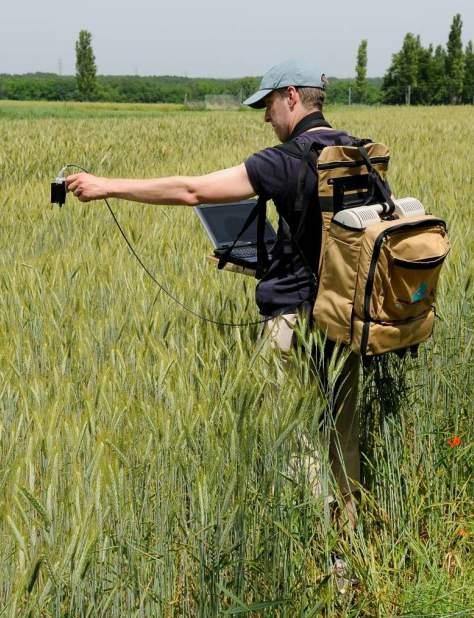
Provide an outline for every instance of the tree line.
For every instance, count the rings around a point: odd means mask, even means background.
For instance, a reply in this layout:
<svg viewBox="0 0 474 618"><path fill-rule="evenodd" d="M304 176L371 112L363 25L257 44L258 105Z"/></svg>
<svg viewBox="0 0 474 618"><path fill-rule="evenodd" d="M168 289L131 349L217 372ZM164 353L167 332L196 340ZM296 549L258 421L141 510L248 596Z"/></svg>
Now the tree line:
<svg viewBox="0 0 474 618"><path fill-rule="evenodd" d="M392 62L383 80L382 89L382 102L389 104L400 104L407 103L420 105L474 103L474 52L472 39L464 48L462 37L462 16L458 14L453 18L446 47L439 45L435 48L431 44L426 48L422 45L420 37L410 33L405 36L401 50L393 55Z"/></svg>
<svg viewBox="0 0 474 618"><path fill-rule="evenodd" d="M474 52L472 40L463 47L461 14L456 14L453 19L446 47L429 45L426 49L422 44L419 36L409 33L405 36L401 50L393 55L391 64L383 78L367 78L368 41L362 40L356 54L355 79L329 79L328 103L397 104L445 104L474 103ZM78 100L155 103L182 103L187 100L202 100L207 95L225 94L244 99L258 88L260 78L252 76L234 79L191 78L176 76L110 76L98 75L92 44L92 36L88 31L82 30L76 43L76 76L64 76L51 73L39 73L20 75L0 75L0 99L73 101Z"/></svg>
<svg viewBox="0 0 474 618"><path fill-rule="evenodd" d="M174 76L97 76L93 93L85 95L78 90L76 76L63 76L55 74L36 73L21 75L0 75L0 99L66 101L79 101L83 100L149 103L161 102L168 103L183 103L184 99L199 100L210 94L229 94L235 96L246 96L258 87L258 78L225 79L193 78Z"/></svg>
<svg viewBox="0 0 474 618"><path fill-rule="evenodd" d="M175 76L96 76L96 88L92 97L82 97L77 87L77 80L75 76L63 76L51 73L33 73L35 74L12 75L0 74L0 99L21 100L70 101L86 100L139 103L182 103L186 100L203 100L206 95L227 94L244 99L258 88L260 77L249 77L233 79L190 78ZM347 103L348 92L353 80L330 78L330 84L328 88L328 102L333 103ZM367 103L379 102L382 78L369 78L367 89Z"/></svg>

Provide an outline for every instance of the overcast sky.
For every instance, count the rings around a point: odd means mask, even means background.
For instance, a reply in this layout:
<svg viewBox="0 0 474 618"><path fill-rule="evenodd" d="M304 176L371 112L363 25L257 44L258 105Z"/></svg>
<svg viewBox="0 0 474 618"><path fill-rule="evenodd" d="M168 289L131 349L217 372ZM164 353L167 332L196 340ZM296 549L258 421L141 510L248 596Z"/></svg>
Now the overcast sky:
<svg viewBox="0 0 474 618"><path fill-rule="evenodd" d="M176 0L172 3L161 0L82 0L72 3L56 0L2 0L0 19L0 73L49 72L74 73L75 57L74 45L81 28L91 31L99 74L178 75L228 77L261 74L272 65L292 56L313 57L322 72L338 77L353 76L357 47L362 38L368 39L368 76L382 76L390 63L392 54L400 49L404 35L408 32L420 34L423 44L446 44L453 15L459 12L463 16L463 42L474 39L474 0L332 0L325 2L317 0Z"/></svg>

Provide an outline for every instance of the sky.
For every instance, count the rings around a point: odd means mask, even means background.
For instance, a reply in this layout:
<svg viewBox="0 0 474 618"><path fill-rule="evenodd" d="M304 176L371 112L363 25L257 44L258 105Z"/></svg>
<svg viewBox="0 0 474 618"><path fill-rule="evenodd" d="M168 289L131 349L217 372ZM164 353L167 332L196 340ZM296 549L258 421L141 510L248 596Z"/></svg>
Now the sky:
<svg viewBox="0 0 474 618"><path fill-rule="evenodd" d="M271 66L290 57L312 57L322 72L335 77L350 77L354 76L357 48L362 39L368 39L368 73L369 77L382 76L390 65L392 54L398 51L407 32L421 35L422 44L446 45L452 18L457 12L462 14L464 44L474 37L474 0L340 0L325 2L318 0L178 0L167 2L159 0L81 0L70 4L61 0L1 0L0 35L0 73L48 72L75 74L75 42L81 29L90 30L99 74L175 75L214 77L237 77L262 74Z"/></svg>

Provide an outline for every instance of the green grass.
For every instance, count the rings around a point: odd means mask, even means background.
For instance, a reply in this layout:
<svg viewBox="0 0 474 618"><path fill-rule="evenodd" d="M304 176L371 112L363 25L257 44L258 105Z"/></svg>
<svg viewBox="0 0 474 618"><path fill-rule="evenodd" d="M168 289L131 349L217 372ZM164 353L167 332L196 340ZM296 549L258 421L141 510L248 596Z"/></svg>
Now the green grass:
<svg viewBox="0 0 474 618"><path fill-rule="evenodd" d="M474 221L472 211L473 129L471 108L405 109L335 109L327 113L335 125L389 143L393 155L390 180L396 195L414 195L449 222L452 250L442 276L435 336L416 359L402 363L408 393L397 414L391 414L364 395L365 488L357 531L340 535L321 499L313 497L302 466L297 475L289 471L304 436L324 453L324 438L316 430L325 402L313 385L304 359L296 360L282 383L278 360L259 350L257 326L239 331L201 324L169 301L142 272L125 247L103 203L81 204L69 196L63 209L49 206L49 182L66 162L74 162L102 175L147 176L181 173L197 174L239 163L252 152L275 142L261 115L230 112L149 113L132 109L109 117L94 106L59 106L58 117L41 116L46 106L26 104L23 112L0 114L0 176L1 180L0 329L0 604L4 616L212 616L239 615L272 617L349 616L470 616L474 610L472 440L474 383L473 326ZM198 312L228 320L259 319L253 302L253 280L213 270L206 262L209 245L191 209L114 202L116 213L151 270L181 299ZM331 552L345 553L362 587L351 599L339 600L329 577ZM462 443L452 449L448 442L456 434Z"/></svg>

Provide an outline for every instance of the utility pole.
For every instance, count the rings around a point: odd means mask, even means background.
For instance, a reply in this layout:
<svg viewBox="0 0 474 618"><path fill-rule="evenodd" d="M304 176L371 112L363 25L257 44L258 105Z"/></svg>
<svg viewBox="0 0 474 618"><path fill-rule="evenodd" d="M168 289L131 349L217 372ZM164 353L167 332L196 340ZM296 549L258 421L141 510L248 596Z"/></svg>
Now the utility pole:
<svg viewBox="0 0 474 618"><path fill-rule="evenodd" d="M406 105L410 106L411 102L411 85L409 85L407 86L406 95Z"/></svg>
<svg viewBox="0 0 474 618"><path fill-rule="evenodd" d="M350 106L352 102L352 89L353 88L349 87L348 92L348 105Z"/></svg>

